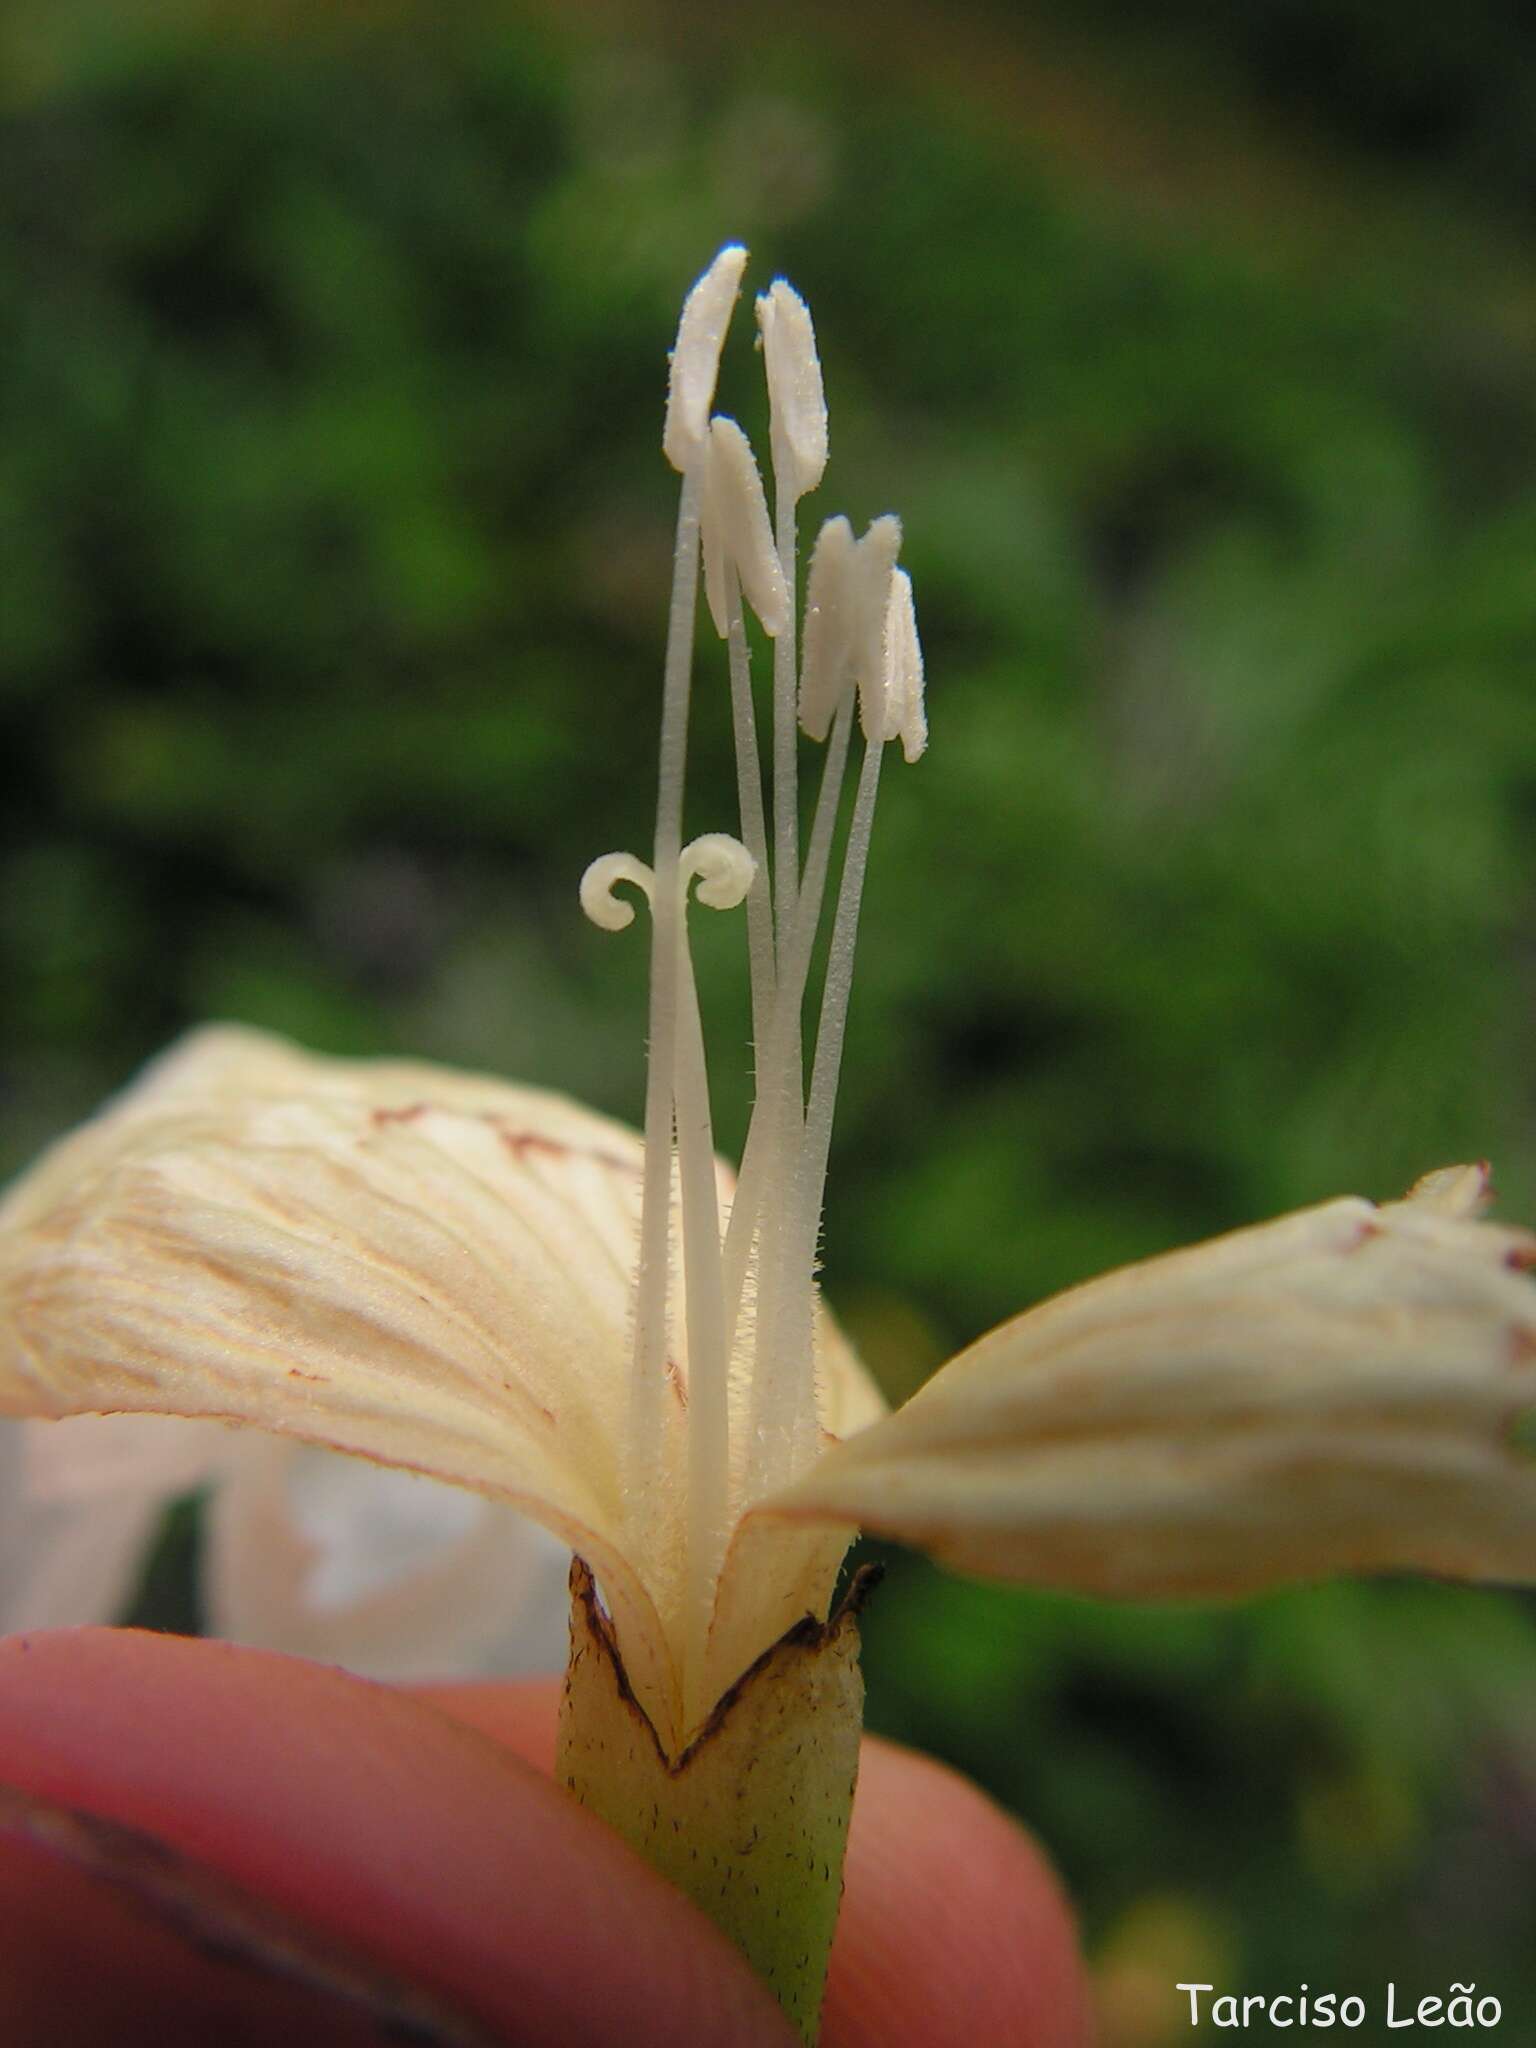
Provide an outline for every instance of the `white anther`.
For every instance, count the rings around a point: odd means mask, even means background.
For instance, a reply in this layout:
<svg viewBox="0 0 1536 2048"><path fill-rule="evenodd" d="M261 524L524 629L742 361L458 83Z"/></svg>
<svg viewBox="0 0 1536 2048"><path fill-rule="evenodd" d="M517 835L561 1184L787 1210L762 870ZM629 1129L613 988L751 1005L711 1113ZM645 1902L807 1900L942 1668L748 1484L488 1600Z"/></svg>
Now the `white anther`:
<svg viewBox="0 0 1536 2048"><path fill-rule="evenodd" d="M850 573L854 622L852 650L853 677L858 686L861 727L867 740L879 743L892 736L886 703L890 658L887 645L887 627L893 576L902 538L900 521L892 514L874 520L859 541Z"/></svg>
<svg viewBox="0 0 1536 2048"><path fill-rule="evenodd" d="M807 580L798 716L803 729L813 740L824 741L850 676L854 607L849 570L857 547L849 521L841 514L825 520L812 551Z"/></svg>
<svg viewBox="0 0 1536 2048"><path fill-rule="evenodd" d="M696 838L683 849L680 859L680 875L684 892L693 878L698 878L697 901L716 909L733 909L745 900L756 874L756 863L742 842L728 833L708 833Z"/></svg>
<svg viewBox="0 0 1536 2048"><path fill-rule="evenodd" d="M900 738L905 760L912 764L922 755L928 739L924 700L924 662L916 625L912 586L909 574L898 567L892 574L885 629L888 666L886 692L886 738Z"/></svg>
<svg viewBox="0 0 1536 2048"><path fill-rule="evenodd" d="M654 899L654 872L649 865L624 852L613 852L594 859L583 873L579 889L580 906L590 920L604 930L619 931L628 927L634 920L634 905L613 893L620 883L632 885L651 903Z"/></svg>
<svg viewBox="0 0 1536 2048"><path fill-rule="evenodd" d="M828 422L822 374L810 313L803 299L781 278L754 302L768 381L776 470L784 453L788 472L777 479L797 500L820 483L828 454Z"/></svg>
<svg viewBox="0 0 1536 2048"><path fill-rule="evenodd" d="M686 472L704 450L722 348L747 259L747 250L735 244L722 248L686 297L673 350L663 437L663 453L676 470Z"/></svg>
<svg viewBox="0 0 1536 2048"><path fill-rule="evenodd" d="M718 415L710 424L701 511L706 594L712 618L722 639L730 630L726 567L734 566L745 595L769 635L776 637L787 624L789 603L784 577L773 539L762 481L748 440L735 421Z"/></svg>

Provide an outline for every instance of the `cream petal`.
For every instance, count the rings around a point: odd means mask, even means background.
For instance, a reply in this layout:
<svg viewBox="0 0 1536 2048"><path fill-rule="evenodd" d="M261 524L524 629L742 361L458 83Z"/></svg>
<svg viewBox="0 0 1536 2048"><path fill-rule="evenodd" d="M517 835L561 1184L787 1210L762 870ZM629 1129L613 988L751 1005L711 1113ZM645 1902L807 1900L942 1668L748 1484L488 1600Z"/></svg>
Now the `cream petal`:
<svg viewBox="0 0 1536 2048"><path fill-rule="evenodd" d="M1449 1215L1471 1218L1481 1214L1492 1204L1493 1194L1490 1169L1486 1161L1474 1164L1455 1166L1434 1170L1422 1176L1408 1191L1405 1202L1423 1204Z"/></svg>
<svg viewBox="0 0 1536 2048"><path fill-rule="evenodd" d="M635 1682L661 1726L675 1719L676 1683L669 1646L650 1594L618 1543L617 1469L627 1394L629 1282L640 1176L640 1142L626 1129L556 1096L407 1063L323 1061L244 1030L201 1032L19 1183L0 1212L0 1413L157 1412L244 1422L475 1488L533 1515L590 1561L613 1608Z"/></svg>
<svg viewBox="0 0 1536 2048"><path fill-rule="evenodd" d="M1104 1277L1002 1325L949 1364L903 1410L828 1453L807 1479L768 1505L774 1514L836 1517L920 1546L966 1571L1117 1596L1224 1595L1330 1572L1407 1568L1481 1578L1536 1579L1536 1466L1514 1442L1513 1424L1536 1400L1536 1298L1525 1272L1536 1257L1531 1235L1469 1220L1479 1183L1451 1169L1385 1208L1349 1197Z"/></svg>
<svg viewBox="0 0 1536 2048"><path fill-rule="evenodd" d="M817 1299L815 1319L815 1336L819 1422L825 1439L838 1442L859 1433L888 1413L888 1403L826 1305Z"/></svg>
<svg viewBox="0 0 1536 2048"><path fill-rule="evenodd" d="M245 1456L210 1508L204 1582L211 1629L232 1640L333 1661L369 1677L397 1680L552 1672L564 1664L567 1637L569 1553L533 1522L481 1496L408 1473L251 1433Z"/></svg>

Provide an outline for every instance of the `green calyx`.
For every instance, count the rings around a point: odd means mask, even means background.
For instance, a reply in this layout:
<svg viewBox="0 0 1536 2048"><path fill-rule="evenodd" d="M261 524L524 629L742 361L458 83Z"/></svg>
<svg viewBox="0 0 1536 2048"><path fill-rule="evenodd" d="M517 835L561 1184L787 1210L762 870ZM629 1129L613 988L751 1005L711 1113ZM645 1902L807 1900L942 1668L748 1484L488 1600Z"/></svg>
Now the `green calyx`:
<svg viewBox="0 0 1536 2048"><path fill-rule="evenodd" d="M587 1568L577 1560L572 1569L572 1636L559 1731L557 1775L582 1804L596 1812L733 1939L772 1989L806 2042L814 2043L842 1887L842 1869L857 1772L863 1708L857 1617L877 1574L860 1574L838 1612L825 1624L808 1615L756 1661L718 1703L704 1727L678 1758L668 1758L629 1687L617 1646Z"/></svg>

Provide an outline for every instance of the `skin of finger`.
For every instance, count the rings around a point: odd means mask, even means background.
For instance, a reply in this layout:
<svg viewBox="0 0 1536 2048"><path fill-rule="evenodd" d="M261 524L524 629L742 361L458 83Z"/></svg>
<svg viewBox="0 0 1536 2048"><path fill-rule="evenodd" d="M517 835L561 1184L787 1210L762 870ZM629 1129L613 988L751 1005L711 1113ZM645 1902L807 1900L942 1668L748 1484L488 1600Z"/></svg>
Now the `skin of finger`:
<svg viewBox="0 0 1536 2048"><path fill-rule="evenodd" d="M573 2048L655 2048L680 2040L784 2048L793 2038L775 2003L727 1940L604 1827L513 1753L417 1698L313 1663L213 1642L89 1628L0 1640L0 1779L27 1795L141 1831L345 1949L408 1978L510 2041Z"/></svg>
<svg viewBox="0 0 1536 2048"><path fill-rule="evenodd" d="M938 1763L886 1743L866 1741L850 1834L845 1899L833 1952L823 2019L823 2048L1079 2048L1093 2039L1089 1989L1070 1908L1052 1871L1024 1831L970 1782Z"/></svg>
<svg viewBox="0 0 1536 2048"><path fill-rule="evenodd" d="M189 1939L186 1930L145 1912L136 1900L39 1844L0 1833L0 2041L12 2048L169 2048L262 2048L279 2041L286 2048L383 2048L384 2037L374 2016L313 1987L254 1975L235 1958Z"/></svg>
<svg viewBox="0 0 1536 2048"><path fill-rule="evenodd" d="M822 2048L1060 2048L1085 2048L1092 2038L1089 1992L1072 1914L1054 1874L1026 1832L966 1779L929 1759L871 1737L865 1741L849 1842L845 1892L824 2007ZM559 1693L553 1681L423 1687L422 1694L546 1772L552 1766Z"/></svg>

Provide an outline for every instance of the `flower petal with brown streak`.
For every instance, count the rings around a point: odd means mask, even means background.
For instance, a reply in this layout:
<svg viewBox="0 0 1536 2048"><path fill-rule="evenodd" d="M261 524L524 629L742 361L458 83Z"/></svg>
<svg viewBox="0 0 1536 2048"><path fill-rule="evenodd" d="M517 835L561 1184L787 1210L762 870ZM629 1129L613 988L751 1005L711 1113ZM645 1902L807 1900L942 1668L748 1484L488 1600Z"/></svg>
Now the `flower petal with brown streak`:
<svg viewBox="0 0 1536 2048"><path fill-rule="evenodd" d="M1226 1595L1341 1571L1408 1569L1487 1579L1536 1579L1536 1466L1511 1443L1513 1420L1536 1400L1536 1295L1525 1273L1536 1253L1529 1234L1469 1220L1485 1185L1470 1168L1429 1176L1407 1201L1380 1207L1347 1197L1102 1277L1000 1326L950 1363L901 1411L837 1448L768 1511L853 1520L973 1573L1119 1597Z"/></svg>
<svg viewBox="0 0 1536 2048"><path fill-rule="evenodd" d="M673 1690L666 1641L646 1588L617 1547L616 1438L624 1412L629 1249L638 1180L638 1142L621 1127L554 1096L406 1064L313 1060L257 1033L201 1032L18 1184L0 1217L0 1413L58 1415L103 1410L157 1412L244 1422L468 1485L531 1513L592 1560L623 1619L641 1685L664 1701Z"/></svg>

